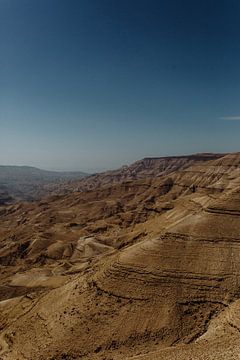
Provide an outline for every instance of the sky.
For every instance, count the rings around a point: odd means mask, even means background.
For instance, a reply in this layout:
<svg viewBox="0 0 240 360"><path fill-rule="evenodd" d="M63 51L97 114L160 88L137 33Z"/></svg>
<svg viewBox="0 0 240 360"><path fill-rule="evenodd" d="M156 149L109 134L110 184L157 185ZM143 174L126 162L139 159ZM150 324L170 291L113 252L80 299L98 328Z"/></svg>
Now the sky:
<svg viewBox="0 0 240 360"><path fill-rule="evenodd" d="M93 172L118 167L148 156L161 156L187 154L201 152L223 152L240 151L240 0L70 0L0 0L0 164L27 165L56 170L79 170Z"/></svg>

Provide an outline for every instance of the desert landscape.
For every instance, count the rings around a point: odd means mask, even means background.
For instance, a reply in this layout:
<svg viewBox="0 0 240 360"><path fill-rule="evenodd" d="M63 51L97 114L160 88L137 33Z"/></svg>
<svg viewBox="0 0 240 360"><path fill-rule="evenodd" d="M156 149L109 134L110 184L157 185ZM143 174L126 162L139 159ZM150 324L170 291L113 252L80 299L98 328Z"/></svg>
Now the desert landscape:
<svg viewBox="0 0 240 360"><path fill-rule="evenodd" d="M0 360L240 360L240 100L240 0L201 1L185 0L0 0L0 352Z"/></svg>
<svg viewBox="0 0 240 360"><path fill-rule="evenodd" d="M18 200L2 204L0 208L0 274L1 278L0 295L0 358L8 360L45 359L160 360L239 359L240 344L240 153L218 154L203 154L187 156L146 158L117 170L91 175L82 179L65 182L62 194L60 188L35 201Z"/></svg>

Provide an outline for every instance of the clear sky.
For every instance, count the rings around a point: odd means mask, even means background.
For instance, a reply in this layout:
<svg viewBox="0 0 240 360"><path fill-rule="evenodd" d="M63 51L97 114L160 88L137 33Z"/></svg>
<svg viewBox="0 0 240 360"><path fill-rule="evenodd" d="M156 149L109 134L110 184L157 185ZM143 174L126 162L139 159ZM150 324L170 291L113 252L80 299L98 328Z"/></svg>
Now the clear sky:
<svg viewBox="0 0 240 360"><path fill-rule="evenodd" d="M49 169L94 171L117 167L147 156L156 156L202 152L240 151L240 0L53 0L0 0L0 164L31 165Z"/></svg>

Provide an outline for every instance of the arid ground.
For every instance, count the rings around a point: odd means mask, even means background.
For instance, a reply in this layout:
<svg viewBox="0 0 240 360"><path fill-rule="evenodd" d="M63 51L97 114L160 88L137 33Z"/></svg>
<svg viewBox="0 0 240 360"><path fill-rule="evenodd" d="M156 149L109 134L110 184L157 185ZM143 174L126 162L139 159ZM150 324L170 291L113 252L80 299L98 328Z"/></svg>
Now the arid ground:
<svg viewBox="0 0 240 360"><path fill-rule="evenodd" d="M188 156L157 158L147 158L117 170L94 175L48 188L46 195L37 200L30 202L5 198L0 209L0 358L5 360L57 360L61 359L114 360L240 360L240 153L228 154L199 154Z"/></svg>

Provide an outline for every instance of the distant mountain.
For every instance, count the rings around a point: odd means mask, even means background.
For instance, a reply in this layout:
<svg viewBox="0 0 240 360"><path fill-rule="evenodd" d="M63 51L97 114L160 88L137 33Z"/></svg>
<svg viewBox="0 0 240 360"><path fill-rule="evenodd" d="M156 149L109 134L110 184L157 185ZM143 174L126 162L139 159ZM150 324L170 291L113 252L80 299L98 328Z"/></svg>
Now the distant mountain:
<svg viewBox="0 0 240 360"><path fill-rule="evenodd" d="M34 200L44 195L47 191L47 185L54 184L59 184L66 181L74 180L78 180L82 178L88 174L81 172L63 172L42 170L34 167L26 166L6 166L0 165L0 203L5 203L12 199Z"/></svg>
<svg viewBox="0 0 240 360"><path fill-rule="evenodd" d="M73 189L76 191L82 191L91 190L123 182L154 178L173 173L173 172L183 170L194 164L216 160L227 154L200 153L197 154L177 156L145 158L137 161L128 166L123 166L119 169L93 174L87 177L69 184L69 190Z"/></svg>

